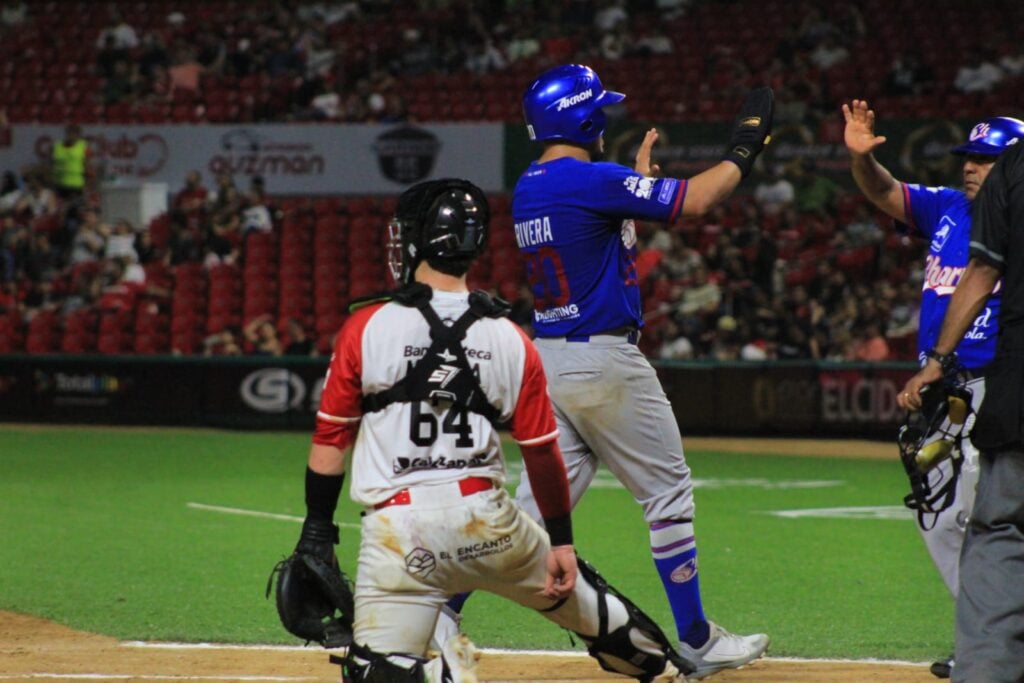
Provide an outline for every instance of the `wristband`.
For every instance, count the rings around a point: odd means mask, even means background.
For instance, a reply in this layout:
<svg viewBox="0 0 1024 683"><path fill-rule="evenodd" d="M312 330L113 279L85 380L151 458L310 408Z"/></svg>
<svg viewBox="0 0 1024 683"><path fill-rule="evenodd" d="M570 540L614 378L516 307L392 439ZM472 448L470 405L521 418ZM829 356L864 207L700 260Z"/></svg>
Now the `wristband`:
<svg viewBox="0 0 1024 683"><path fill-rule="evenodd" d="M344 480L344 473L337 475L326 475L318 473L307 467L305 481L305 500L307 508L307 518L332 521Z"/></svg>
<svg viewBox="0 0 1024 683"><path fill-rule="evenodd" d="M959 363L958 357L955 351L945 354L940 354L933 347L925 352L926 358L934 360L939 363L943 373L947 374L953 371L958 367Z"/></svg>
<svg viewBox="0 0 1024 683"><path fill-rule="evenodd" d="M549 518L544 518L544 524L549 536L550 540L552 546L569 545L573 544L573 538L571 516L567 514L562 516Z"/></svg>

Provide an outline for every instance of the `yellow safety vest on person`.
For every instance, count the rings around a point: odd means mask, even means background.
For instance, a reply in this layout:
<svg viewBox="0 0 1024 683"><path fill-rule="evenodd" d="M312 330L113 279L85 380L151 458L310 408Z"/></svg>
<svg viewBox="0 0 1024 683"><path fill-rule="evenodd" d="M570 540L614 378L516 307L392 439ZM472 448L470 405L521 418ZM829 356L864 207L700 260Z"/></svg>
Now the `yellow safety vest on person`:
<svg viewBox="0 0 1024 683"><path fill-rule="evenodd" d="M84 188L87 150L88 144L86 140L80 139L70 146L60 141L54 147L52 156L53 166L53 179L56 186L60 188L75 189L80 190Z"/></svg>

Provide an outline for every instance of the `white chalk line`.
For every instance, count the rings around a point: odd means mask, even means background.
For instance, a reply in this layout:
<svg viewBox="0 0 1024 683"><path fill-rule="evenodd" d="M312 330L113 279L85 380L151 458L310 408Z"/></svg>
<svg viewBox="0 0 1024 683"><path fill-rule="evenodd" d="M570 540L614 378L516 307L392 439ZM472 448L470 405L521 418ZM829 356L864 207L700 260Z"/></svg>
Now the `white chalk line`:
<svg viewBox="0 0 1024 683"><path fill-rule="evenodd" d="M120 644L125 647L162 649L229 650L285 651L301 651L313 653L324 653L328 652L318 646L310 646L242 644L194 643L166 642L126 641ZM758 661L806 664L858 664L904 666L917 667L930 665L930 662L917 662L905 660L894 660L871 658L858 659L850 658L811 658L767 656ZM479 648L483 654L510 655L529 657L576 657L587 656L585 651L568 651L491 648ZM336 651L342 652L344 648Z"/></svg>
<svg viewBox="0 0 1024 683"><path fill-rule="evenodd" d="M186 507L192 509L237 515L248 516L292 522L303 523L305 518L300 516L290 515L254 510L221 506L211 505L195 502L187 502ZM361 525L354 523L338 523L339 527L346 528L359 529Z"/></svg>

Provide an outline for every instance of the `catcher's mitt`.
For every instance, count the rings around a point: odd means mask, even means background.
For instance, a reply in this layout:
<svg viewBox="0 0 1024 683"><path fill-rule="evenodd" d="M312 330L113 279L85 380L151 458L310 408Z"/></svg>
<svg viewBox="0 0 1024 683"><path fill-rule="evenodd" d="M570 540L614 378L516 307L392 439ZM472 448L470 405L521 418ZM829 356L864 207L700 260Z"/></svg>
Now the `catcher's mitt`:
<svg viewBox="0 0 1024 683"><path fill-rule="evenodd" d="M268 598L276 575L276 607L283 626L292 634L308 642L315 641L327 648L336 648L351 645L353 637L354 598L350 581L338 566L332 551L328 556L330 561L324 559L321 553L309 553L305 544L301 542L295 552L275 565L268 579L266 594Z"/></svg>

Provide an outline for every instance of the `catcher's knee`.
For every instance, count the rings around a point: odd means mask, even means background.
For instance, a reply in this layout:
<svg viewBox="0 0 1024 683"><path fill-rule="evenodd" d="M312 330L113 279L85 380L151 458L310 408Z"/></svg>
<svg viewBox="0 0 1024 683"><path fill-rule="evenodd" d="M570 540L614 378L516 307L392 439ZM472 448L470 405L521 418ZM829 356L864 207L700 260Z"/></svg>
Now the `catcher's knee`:
<svg viewBox="0 0 1024 683"><path fill-rule="evenodd" d="M588 653L595 658L604 670L626 675L642 681L647 681L666 671L669 665L673 666L681 673L692 673L695 669L694 665L679 654L657 624L638 607L613 587L587 562L578 557L579 577L593 587L598 597L599 634L576 633L588 645Z"/></svg>
<svg viewBox="0 0 1024 683"><path fill-rule="evenodd" d="M368 648L352 644L345 657L330 656L330 661L341 666L343 683L426 683L425 658L399 653L382 654L373 651Z"/></svg>

